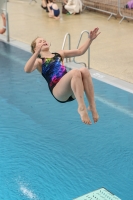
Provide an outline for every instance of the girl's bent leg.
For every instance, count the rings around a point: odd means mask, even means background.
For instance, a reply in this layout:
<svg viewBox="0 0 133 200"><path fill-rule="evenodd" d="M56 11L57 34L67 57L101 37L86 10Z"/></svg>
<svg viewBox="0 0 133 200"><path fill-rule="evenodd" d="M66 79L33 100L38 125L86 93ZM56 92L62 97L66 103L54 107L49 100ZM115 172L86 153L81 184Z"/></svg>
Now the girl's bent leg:
<svg viewBox="0 0 133 200"><path fill-rule="evenodd" d="M82 121L87 124L91 124L91 122L89 118L88 114L84 101L84 89L82 79L81 72L78 70L72 70L69 72L64 76L61 79L54 88L53 90L53 94L58 100L63 101L67 100L70 96L74 94L78 103L78 112L80 115Z"/></svg>
<svg viewBox="0 0 133 200"><path fill-rule="evenodd" d="M94 90L91 76L88 69L84 67L80 69L82 76L82 77L84 88L86 95L87 98L90 106L89 107L90 111L91 110L94 122L97 122L99 118L99 116L97 112L95 103L94 94Z"/></svg>

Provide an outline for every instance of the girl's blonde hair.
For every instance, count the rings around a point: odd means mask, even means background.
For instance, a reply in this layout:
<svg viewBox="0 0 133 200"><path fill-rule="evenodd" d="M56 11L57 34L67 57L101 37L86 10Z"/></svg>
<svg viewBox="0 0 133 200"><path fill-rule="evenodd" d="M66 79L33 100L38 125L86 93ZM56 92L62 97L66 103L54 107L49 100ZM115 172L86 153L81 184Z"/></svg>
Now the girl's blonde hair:
<svg viewBox="0 0 133 200"><path fill-rule="evenodd" d="M35 53L35 50L34 50L36 46L36 39L40 37L37 37L32 41L31 46L31 52L34 53Z"/></svg>

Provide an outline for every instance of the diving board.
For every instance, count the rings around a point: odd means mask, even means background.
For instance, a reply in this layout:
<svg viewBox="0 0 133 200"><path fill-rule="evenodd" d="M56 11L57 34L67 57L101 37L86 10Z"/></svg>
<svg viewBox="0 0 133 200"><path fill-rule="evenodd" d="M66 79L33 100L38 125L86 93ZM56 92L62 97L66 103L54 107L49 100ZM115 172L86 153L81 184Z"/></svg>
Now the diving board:
<svg viewBox="0 0 133 200"><path fill-rule="evenodd" d="M99 189L84 195L75 199L72 200L122 200L116 196L104 188L100 188L102 189Z"/></svg>

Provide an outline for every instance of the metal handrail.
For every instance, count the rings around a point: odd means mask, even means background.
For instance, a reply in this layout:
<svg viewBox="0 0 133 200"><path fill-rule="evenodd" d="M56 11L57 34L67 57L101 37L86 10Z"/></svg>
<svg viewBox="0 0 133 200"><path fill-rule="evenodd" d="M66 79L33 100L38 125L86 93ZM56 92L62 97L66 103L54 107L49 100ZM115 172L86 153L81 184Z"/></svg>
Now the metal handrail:
<svg viewBox="0 0 133 200"><path fill-rule="evenodd" d="M10 42L9 31L9 22L8 13L6 11L6 27L7 37L7 41Z"/></svg>
<svg viewBox="0 0 133 200"><path fill-rule="evenodd" d="M9 21L7 9L7 1L9 0L5 0L5 4L6 16L6 24L7 38L8 43L10 41L9 32Z"/></svg>
<svg viewBox="0 0 133 200"><path fill-rule="evenodd" d="M118 14L119 17L119 15L123 18L118 22L121 23L125 18L128 22L129 20L127 19L129 19L133 20L133 16L128 16L128 14L123 14L121 10L122 6L121 8L121 0L117 0L116 3L118 4L114 5L116 7L117 6L116 12L114 12L110 10L110 11L105 8L105 11L104 9L95 7L95 4L94 6L88 5L87 6L86 1L84 4L84 0L82 0L82 3L84 7L83 11L87 8L94 9L92 10L100 11L111 15L108 17L108 21L113 15L116 19ZM89 2L97 3L100 3L100 1L94 0ZM109 2L106 0L103 2L103 6L104 4L105 3L109 5L112 5L107 3ZM126 0L125 4L127 2Z"/></svg>
<svg viewBox="0 0 133 200"><path fill-rule="evenodd" d="M116 17L117 15L118 14L107 10L106 10L94 7L87 5L82 1L82 3L84 7L83 11L84 10L87 8L94 9L92 10L100 11L106 13L111 15L108 17L108 21L112 16Z"/></svg>
<svg viewBox="0 0 133 200"><path fill-rule="evenodd" d="M128 15L123 15L121 11L121 0L118 0L118 1L119 15L123 18L118 22L121 23L124 19L128 19L126 20L131 19L133 20L133 17L127 16Z"/></svg>
<svg viewBox="0 0 133 200"><path fill-rule="evenodd" d="M81 32L79 40L77 47L77 50L80 44L80 42L84 33L87 33L89 37L89 35L90 33L86 30L85 30ZM88 48L88 64L88 68L90 68L90 48ZM86 66L87 68L86 63L80 62L79 63L75 61L75 57L74 56L73 61L77 64L84 64L85 66L85 68Z"/></svg>
<svg viewBox="0 0 133 200"><path fill-rule="evenodd" d="M65 37L64 38L62 46L62 51L64 49L66 40L68 36L68 46L70 51L71 47L71 37L69 33L66 33ZM68 59L66 57L66 62L68 62ZM69 58L69 61L71 61L71 58Z"/></svg>
<svg viewBox="0 0 133 200"><path fill-rule="evenodd" d="M66 33L65 37L64 38L62 46L62 50L63 50L66 42L67 37L68 37L68 41L69 51L71 48L71 37L69 33ZM84 33L87 33L89 37L89 32L86 30L85 30L81 32L79 40L77 47L77 50L80 44L80 42ZM88 48L88 64L88 68L90 68L90 48ZM82 62L77 62L75 61L75 57L73 57L73 62L77 64L84 64L85 66L85 68L86 66L87 68L86 63ZM69 58L69 62L71 62L71 58ZM68 60L66 57L66 62L68 62Z"/></svg>

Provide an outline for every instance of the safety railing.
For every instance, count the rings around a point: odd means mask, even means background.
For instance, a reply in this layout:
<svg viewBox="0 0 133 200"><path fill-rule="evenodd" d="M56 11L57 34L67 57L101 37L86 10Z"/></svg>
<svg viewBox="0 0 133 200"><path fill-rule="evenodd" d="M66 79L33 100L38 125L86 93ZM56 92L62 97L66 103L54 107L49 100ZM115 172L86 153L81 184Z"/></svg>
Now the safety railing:
<svg viewBox="0 0 133 200"><path fill-rule="evenodd" d="M116 0L82 0L82 2L85 10L87 8L94 10L102 12L111 15L108 17L108 21L112 16L116 17L118 14L118 1Z"/></svg>
<svg viewBox="0 0 133 200"><path fill-rule="evenodd" d="M68 48L70 51L71 47L71 37L69 33L66 33L66 36L65 34L62 46L62 50L63 50L65 46L66 40L68 37ZM68 58L66 58L66 62L68 62ZM71 62L71 58L69 58L69 62Z"/></svg>
<svg viewBox="0 0 133 200"><path fill-rule="evenodd" d="M66 42L67 37L68 39L68 46L70 51L71 47L71 37L69 33L66 33L66 36L65 34L62 46L62 50L64 49ZM87 63L81 62L77 62L75 61L75 57L73 57L73 62L77 64L84 64L84 66L89 68L90 68L90 48L88 48L88 66L85 64ZM77 50L79 46L82 38L83 34L86 33L88 34L88 38L89 36L89 32L86 30L85 30L81 32L79 40L77 47ZM66 58L66 62L68 62L68 58ZM69 62L71 62L71 58L69 58Z"/></svg>
<svg viewBox="0 0 133 200"><path fill-rule="evenodd" d="M120 23L124 20L122 19L128 19L126 20L130 19L133 20L133 9L129 9L125 7L125 6L129 0L82 0L84 8L83 10L85 10L87 8L98 11L109 14L111 15L108 17L108 21L112 16L116 17L119 16L117 17L122 17L122 18L119 23Z"/></svg>
<svg viewBox="0 0 133 200"><path fill-rule="evenodd" d="M6 20L6 31L7 41L9 42L10 41L9 32L9 22L7 8L7 0L0 0L0 14L3 13L5 14Z"/></svg>
<svg viewBox="0 0 133 200"><path fill-rule="evenodd" d="M90 68L90 48L88 48L88 66L86 66L86 63L81 62L77 62L76 63L75 58L74 56L73 61L77 64L84 64L86 68L87 67ZM82 38L83 34L86 33L88 34L88 38L89 36L89 32L86 30L85 30L81 32L79 40L77 47L77 50L79 46Z"/></svg>
<svg viewBox="0 0 133 200"><path fill-rule="evenodd" d="M121 23L124 19L128 19L126 20L131 19L132 21L133 17L133 9L126 8L126 3L127 5L128 0L118 0L119 2L119 13L122 18L119 23Z"/></svg>

